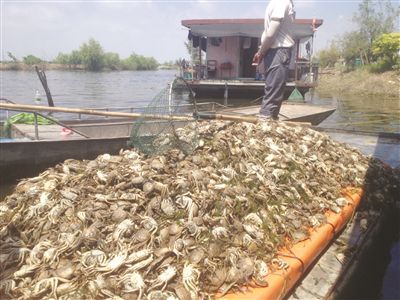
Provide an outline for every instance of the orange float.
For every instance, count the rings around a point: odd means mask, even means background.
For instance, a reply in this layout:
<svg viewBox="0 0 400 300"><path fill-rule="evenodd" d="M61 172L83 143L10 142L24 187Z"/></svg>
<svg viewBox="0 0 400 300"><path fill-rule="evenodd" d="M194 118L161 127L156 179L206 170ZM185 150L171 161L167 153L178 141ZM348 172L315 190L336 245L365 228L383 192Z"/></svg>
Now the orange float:
<svg viewBox="0 0 400 300"><path fill-rule="evenodd" d="M268 274L265 279L268 283L268 287L253 288L245 293L228 294L218 299L241 300L282 299L295 285L314 261L330 243L337 233L341 231L354 214L355 210L360 202L364 191L360 188L348 188L343 191L344 196L349 202L338 214L331 212L327 212L327 223L317 228L312 230L308 239L295 244L289 249L284 249L277 254L277 258L284 260L290 266L285 270L281 270Z"/></svg>

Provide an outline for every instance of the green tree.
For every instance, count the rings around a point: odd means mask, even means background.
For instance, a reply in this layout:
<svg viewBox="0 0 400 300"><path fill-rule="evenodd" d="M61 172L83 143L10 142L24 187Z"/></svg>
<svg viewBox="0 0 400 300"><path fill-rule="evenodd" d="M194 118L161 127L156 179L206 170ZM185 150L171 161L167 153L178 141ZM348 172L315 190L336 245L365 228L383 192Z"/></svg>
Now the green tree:
<svg viewBox="0 0 400 300"><path fill-rule="evenodd" d="M69 56L69 59L68 64L73 65L78 65L83 64L83 60L81 52L77 50L73 50Z"/></svg>
<svg viewBox="0 0 400 300"><path fill-rule="evenodd" d="M101 70L104 66L104 52L100 44L96 40L92 39L91 39L86 43L84 43L80 48L80 52L79 50L82 60L82 62L88 70L93 71L97 71Z"/></svg>
<svg viewBox="0 0 400 300"><path fill-rule="evenodd" d="M25 57L23 57L23 62L28 65L32 65L41 63L42 61L43 63L42 59L39 58L33 55L29 55Z"/></svg>
<svg viewBox="0 0 400 300"><path fill-rule="evenodd" d="M372 45L375 39L382 34L391 32L394 30L395 24L399 15L399 7L394 7L390 1L382 1L364 0L359 4L358 11L353 15L353 20L357 23L359 28L358 32L363 42L360 46L361 50L365 52L367 57L366 61L370 61L372 57Z"/></svg>
<svg viewBox="0 0 400 300"><path fill-rule="evenodd" d="M333 67L338 60L340 59L341 55L340 46L336 43L338 42L333 41L328 49L326 49L319 51L318 56L318 60L321 67Z"/></svg>
<svg viewBox="0 0 400 300"><path fill-rule="evenodd" d="M116 53L108 52L104 54L104 66L112 70L116 70L120 68L120 64L121 64L119 55Z"/></svg>
<svg viewBox="0 0 400 300"><path fill-rule="evenodd" d="M345 34L340 41L341 54L344 59L348 65L354 65L355 59L360 57L363 63L368 63L368 56L367 51L368 47L367 45L367 41L360 32L354 31Z"/></svg>
<svg viewBox="0 0 400 300"><path fill-rule="evenodd" d="M150 57L144 57L144 56L133 53L127 58L122 61L122 68L126 70L153 70L157 68L158 64L158 63L154 58Z"/></svg>
<svg viewBox="0 0 400 300"><path fill-rule="evenodd" d="M121 66L122 64L122 69L127 70L137 70L137 63L134 57L134 53L127 58L123 60L122 59Z"/></svg>
<svg viewBox="0 0 400 300"><path fill-rule="evenodd" d="M400 32L395 33L383 34L374 41L372 47L373 54L379 59L385 60L393 66L399 58L400 40Z"/></svg>
<svg viewBox="0 0 400 300"><path fill-rule="evenodd" d="M55 57L54 63L59 64L69 64L70 60L70 55L62 53L59 53L56 58Z"/></svg>

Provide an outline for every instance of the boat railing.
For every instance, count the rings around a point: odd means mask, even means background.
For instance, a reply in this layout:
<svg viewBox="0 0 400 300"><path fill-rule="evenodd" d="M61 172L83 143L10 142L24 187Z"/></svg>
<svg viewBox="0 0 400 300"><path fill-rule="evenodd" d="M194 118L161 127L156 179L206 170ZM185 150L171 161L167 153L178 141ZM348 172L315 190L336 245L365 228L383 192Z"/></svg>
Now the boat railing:
<svg viewBox="0 0 400 300"><path fill-rule="evenodd" d="M214 112L220 109L226 108L227 107L219 103L213 102L202 102L200 103L193 103L170 105L163 105L151 107L147 106L139 107L109 107L87 108L83 108L85 109L99 111L113 112L117 111L122 112L139 112L145 114L147 110L155 109L153 110L159 109L182 108L182 109L186 108L193 113L197 111L206 112ZM50 117L40 113L21 109L20 112L24 112L33 113L34 119L33 123L35 131L35 140L39 140L39 132L38 115L63 127L65 127L73 131L77 131L67 125L60 122L55 119L53 113ZM7 103L16 104L16 103L10 100L4 98L0 98L0 100ZM10 117L8 109L4 109L6 112L6 121ZM82 113L78 113L78 120L82 120ZM109 118L108 116L104 116L101 118ZM66 112L65 113L73 114L75 113ZM205 109L206 106L209 109ZM82 133L78 132L78 133L82 135Z"/></svg>
<svg viewBox="0 0 400 300"><path fill-rule="evenodd" d="M5 98L0 98L0 102L1 101L8 103L14 104L16 103L12 101ZM9 115L9 110L6 110L6 118L7 120L10 116Z"/></svg>

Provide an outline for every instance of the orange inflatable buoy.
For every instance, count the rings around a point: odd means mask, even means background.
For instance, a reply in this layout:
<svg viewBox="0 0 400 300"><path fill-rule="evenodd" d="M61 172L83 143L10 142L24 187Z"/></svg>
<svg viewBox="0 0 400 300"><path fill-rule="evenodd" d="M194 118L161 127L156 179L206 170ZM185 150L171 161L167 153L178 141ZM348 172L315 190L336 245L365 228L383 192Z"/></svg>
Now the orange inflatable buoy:
<svg viewBox="0 0 400 300"><path fill-rule="evenodd" d="M277 258L285 262L288 265L284 269L271 273L264 278L268 283L268 287L254 288L245 293L239 294L228 294L218 299L241 300L282 299L291 290L311 265L314 261L329 244L338 232L340 232L352 217L356 208L360 202L364 191L360 188L348 188L343 191L343 195L349 202L339 213L327 212L327 223L318 228L312 230L308 239L295 244L289 249L283 249L277 254Z"/></svg>

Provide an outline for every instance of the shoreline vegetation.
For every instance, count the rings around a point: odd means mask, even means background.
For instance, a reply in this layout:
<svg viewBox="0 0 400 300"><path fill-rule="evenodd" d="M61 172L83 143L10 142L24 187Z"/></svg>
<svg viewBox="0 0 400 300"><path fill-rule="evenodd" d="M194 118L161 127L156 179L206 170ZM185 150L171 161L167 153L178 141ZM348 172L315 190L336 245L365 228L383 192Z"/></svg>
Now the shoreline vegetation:
<svg viewBox="0 0 400 300"><path fill-rule="evenodd" d="M54 60L48 61L42 59L31 54L24 57L20 60L10 52L6 52L10 60L6 61L0 61L0 71L10 70L23 71L29 71L34 70L35 64L45 70L72 70L97 71L148 70L153 70L171 68L176 68L179 64L179 60L167 62L161 64L154 58L136 54L134 51L128 58L120 58L119 53L108 52L104 51L102 46L95 39L89 39L89 41L82 44L80 48L69 53L59 53Z"/></svg>
<svg viewBox="0 0 400 300"><path fill-rule="evenodd" d="M385 97L399 99L400 73L399 71L389 71L381 73L370 73L369 71L362 68L347 72L340 72L333 68L326 68L320 70L318 82L318 86L315 90L320 94L333 96L342 95L356 95L383 96Z"/></svg>
<svg viewBox="0 0 400 300"><path fill-rule="evenodd" d="M49 62L41 62L37 64L27 64L22 62L0 62L0 71L35 71L35 65L36 65L41 69L46 71L49 70L72 71L88 71L86 67L82 64L61 64ZM105 67L98 72L114 71L135 70L146 71L163 70L167 70L178 69L178 66L174 65L166 64L162 64L150 69L131 69L115 68L111 68Z"/></svg>

